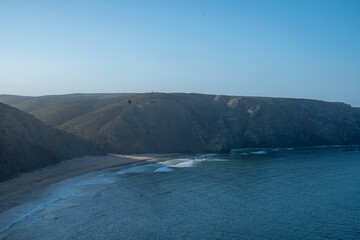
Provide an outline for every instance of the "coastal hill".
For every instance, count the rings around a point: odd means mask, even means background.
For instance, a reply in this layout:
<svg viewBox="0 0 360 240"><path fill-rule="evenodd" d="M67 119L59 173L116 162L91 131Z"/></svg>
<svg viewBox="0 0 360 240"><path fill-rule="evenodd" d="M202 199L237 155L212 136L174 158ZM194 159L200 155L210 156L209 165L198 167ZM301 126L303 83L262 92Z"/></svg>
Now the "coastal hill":
<svg viewBox="0 0 360 240"><path fill-rule="evenodd" d="M80 138L68 133L55 129L50 128L30 114L25 113L17 109L1 103L0 104L0 179L5 179L16 175L20 173L46 166L60 161L66 159L88 155L95 155L102 154L103 151Z"/></svg>
<svg viewBox="0 0 360 240"><path fill-rule="evenodd" d="M57 128L76 135L95 144L107 152L116 153L154 153L175 152L186 153L209 152L224 152L232 148L253 147L299 147L308 146L360 144L360 109L343 103L301 99L254 97L226 96L199 94L185 94L145 93L143 94L104 94L66 95L35 97L30 98L24 97L12 105L32 114L50 126ZM0 95L0 100L6 101L6 97ZM133 101L128 105L128 99Z"/></svg>
<svg viewBox="0 0 360 240"><path fill-rule="evenodd" d="M130 97L136 94L126 93L96 93L90 94L78 93L73 94L59 95L48 95L36 97L25 96L0 94L0 102L13 106L23 111L30 113L40 109L62 103L68 103L81 100L87 100L94 99L98 100L101 99L105 99L119 97Z"/></svg>

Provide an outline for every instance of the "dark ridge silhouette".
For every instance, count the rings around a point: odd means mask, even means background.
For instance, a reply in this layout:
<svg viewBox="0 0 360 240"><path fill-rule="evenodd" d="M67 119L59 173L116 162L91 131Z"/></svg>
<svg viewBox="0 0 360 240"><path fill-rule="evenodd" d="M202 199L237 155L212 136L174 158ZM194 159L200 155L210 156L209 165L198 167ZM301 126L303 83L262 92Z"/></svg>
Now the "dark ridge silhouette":
<svg viewBox="0 0 360 240"><path fill-rule="evenodd" d="M0 181L18 175L18 174L56 163L62 160L88 155L97 155L105 153L98 148L82 139L71 134L55 129L49 127L31 115L23 112L17 109L4 104L0 103Z"/></svg>

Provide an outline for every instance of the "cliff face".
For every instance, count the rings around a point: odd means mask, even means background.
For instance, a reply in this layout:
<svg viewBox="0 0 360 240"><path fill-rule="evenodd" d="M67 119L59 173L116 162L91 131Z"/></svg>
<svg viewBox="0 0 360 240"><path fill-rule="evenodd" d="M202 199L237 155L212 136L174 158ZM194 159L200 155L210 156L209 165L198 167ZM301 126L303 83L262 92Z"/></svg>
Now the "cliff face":
<svg viewBox="0 0 360 240"><path fill-rule="evenodd" d="M121 98L113 99L107 103L99 104L90 111L58 125L60 129L70 132L93 142L109 152L124 153L163 152L217 152L231 148L248 147L290 147L345 144L360 144L360 125L359 110L343 103L332 103L312 100L252 97L238 97L190 94L153 94L135 95L132 99L132 104L128 104L127 99Z"/></svg>
<svg viewBox="0 0 360 240"><path fill-rule="evenodd" d="M4 104L0 103L0 179L9 178L19 173L31 170L58 162L61 160L80 156L103 153L99 149L79 138L68 133L48 127L43 123L31 115Z"/></svg>
<svg viewBox="0 0 360 240"><path fill-rule="evenodd" d="M195 152L215 152L244 147L291 147L346 144L360 144L360 109L341 103L333 103L314 100L252 97L239 97L193 94L171 94L154 93L150 94L138 94L112 97L92 98L48 104L44 107L32 105L35 110L30 112L46 123L59 129L67 131L92 142L108 152L119 153L176 152L186 153ZM130 96L132 102L129 106L127 100ZM31 102L42 101L33 98ZM25 100L21 105L29 105Z"/></svg>
<svg viewBox="0 0 360 240"><path fill-rule="evenodd" d="M231 144L241 147L294 147L324 145L351 144L356 144L360 143L360 119L357 117L358 111L350 106L342 103L331 103L319 101L300 99L258 98L249 98L234 97L226 99L228 108L223 108L222 115L222 122L225 126L226 131L231 132Z"/></svg>

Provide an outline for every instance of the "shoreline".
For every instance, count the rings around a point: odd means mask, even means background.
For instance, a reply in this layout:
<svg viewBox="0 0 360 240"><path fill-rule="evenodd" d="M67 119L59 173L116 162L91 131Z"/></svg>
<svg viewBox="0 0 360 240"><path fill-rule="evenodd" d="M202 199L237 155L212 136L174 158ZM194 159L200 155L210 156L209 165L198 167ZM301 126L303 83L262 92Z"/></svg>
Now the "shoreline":
<svg viewBox="0 0 360 240"><path fill-rule="evenodd" d="M22 204L22 201L10 201L12 198L32 191L38 188L60 182L71 178L98 171L110 168L130 165L136 163L159 162L169 160L177 157L184 156L183 154L173 153L167 154L140 154L128 155L110 154L103 156L86 156L79 158L66 160L54 165L30 172L21 174L20 176L1 182L0 183L0 213L18 205Z"/></svg>

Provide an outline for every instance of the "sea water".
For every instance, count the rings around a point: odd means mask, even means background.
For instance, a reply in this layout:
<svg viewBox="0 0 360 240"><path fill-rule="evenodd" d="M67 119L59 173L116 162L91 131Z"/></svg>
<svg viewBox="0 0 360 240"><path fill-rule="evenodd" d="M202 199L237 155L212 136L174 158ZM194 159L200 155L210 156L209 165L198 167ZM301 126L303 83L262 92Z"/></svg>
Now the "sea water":
<svg viewBox="0 0 360 240"><path fill-rule="evenodd" d="M132 165L125 168L114 168L68 180L42 189L42 197L0 213L0 239L170 239L360 239L360 153L357 147L350 149L342 147L324 148L305 149L245 149L233 150L231 154L223 155L216 154L191 156L158 163Z"/></svg>

